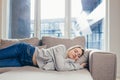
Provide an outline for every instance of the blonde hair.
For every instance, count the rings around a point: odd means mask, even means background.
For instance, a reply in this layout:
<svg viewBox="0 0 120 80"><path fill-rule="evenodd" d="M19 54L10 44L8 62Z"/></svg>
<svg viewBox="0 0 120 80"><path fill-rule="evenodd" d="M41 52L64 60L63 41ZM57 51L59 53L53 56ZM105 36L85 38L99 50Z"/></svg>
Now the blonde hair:
<svg viewBox="0 0 120 80"><path fill-rule="evenodd" d="M66 53L66 57L68 57L68 55L69 51L75 48L80 48L82 50L82 54L81 57L84 53L84 50L81 45L77 45L73 46L67 49Z"/></svg>

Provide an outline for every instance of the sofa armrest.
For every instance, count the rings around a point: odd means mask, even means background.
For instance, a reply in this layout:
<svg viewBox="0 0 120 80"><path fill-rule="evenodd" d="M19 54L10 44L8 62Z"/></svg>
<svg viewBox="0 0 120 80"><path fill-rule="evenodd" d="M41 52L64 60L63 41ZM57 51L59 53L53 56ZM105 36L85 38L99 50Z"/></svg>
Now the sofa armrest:
<svg viewBox="0 0 120 80"><path fill-rule="evenodd" d="M112 53L109 52L99 51L94 50L90 52L89 57L89 69L92 76L94 80L116 80L116 55Z"/></svg>

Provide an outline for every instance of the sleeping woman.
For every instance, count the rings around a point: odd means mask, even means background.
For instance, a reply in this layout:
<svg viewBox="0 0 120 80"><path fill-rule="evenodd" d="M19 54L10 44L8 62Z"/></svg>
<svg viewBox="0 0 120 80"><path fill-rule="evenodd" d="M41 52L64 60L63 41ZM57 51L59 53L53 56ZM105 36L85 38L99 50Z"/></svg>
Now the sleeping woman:
<svg viewBox="0 0 120 80"><path fill-rule="evenodd" d="M10 46L3 49L0 49L0 67L12 67L29 66L33 66L41 68L39 69L48 70L55 70L59 71L74 70L78 70L84 68L86 65L86 63L81 63L78 61L80 57L84 54L84 50L80 45L76 45L71 47L68 49L63 45L58 45L45 49L44 48L40 49L27 43L18 43L14 44Z"/></svg>

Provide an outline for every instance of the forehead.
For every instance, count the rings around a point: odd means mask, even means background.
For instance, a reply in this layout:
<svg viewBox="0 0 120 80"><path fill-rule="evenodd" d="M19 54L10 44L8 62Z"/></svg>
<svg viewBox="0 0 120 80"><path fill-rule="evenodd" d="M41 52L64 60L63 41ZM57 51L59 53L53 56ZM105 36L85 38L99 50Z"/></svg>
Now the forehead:
<svg viewBox="0 0 120 80"><path fill-rule="evenodd" d="M73 48L72 50L76 50L81 51L82 49L78 47L77 48Z"/></svg>

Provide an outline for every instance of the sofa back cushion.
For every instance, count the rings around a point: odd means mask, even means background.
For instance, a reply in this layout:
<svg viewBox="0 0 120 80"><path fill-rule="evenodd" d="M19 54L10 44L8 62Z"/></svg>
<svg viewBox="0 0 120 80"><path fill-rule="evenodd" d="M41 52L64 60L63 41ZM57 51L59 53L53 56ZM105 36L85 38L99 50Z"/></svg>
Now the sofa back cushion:
<svg viewBox="0 0 120 80"><path fill-rule="evenodd" d="M47 48L60 44L61 44L65 45L67 49L72 46L77 45L81 45L84 49L85 47L85 38L82 36L76 37L72 39L64 38L59 38L46 36L43 36L42 39L42 43L43 45L47 45Z"/></svg>
<svg viewBox="0 0 120 80"><path fill-rule="evenodd" d="M1 42L0 49L3 48L7 47L13 44L20 42L25 42L30 44L34 46L38 46L39 44L39 39L35 37L34 38L30 38L18 39L1 39Z"/></svg>
<svg viewBox="0 0 120 80"><path fill-rule="evenodd" d="M1 39L1 42L0 49L3 48L7 47L8 46L18 42L20 40L16 39Z"/></svg>
<svg viewBox="0 0 120 80"><path fill-rule="evenodd" d="M30 44L34 46L38 46L39 45L39 41L41 41L36 37L32 37L34 38L29 38L19 39L20 42L25 42Z"/></svg>

